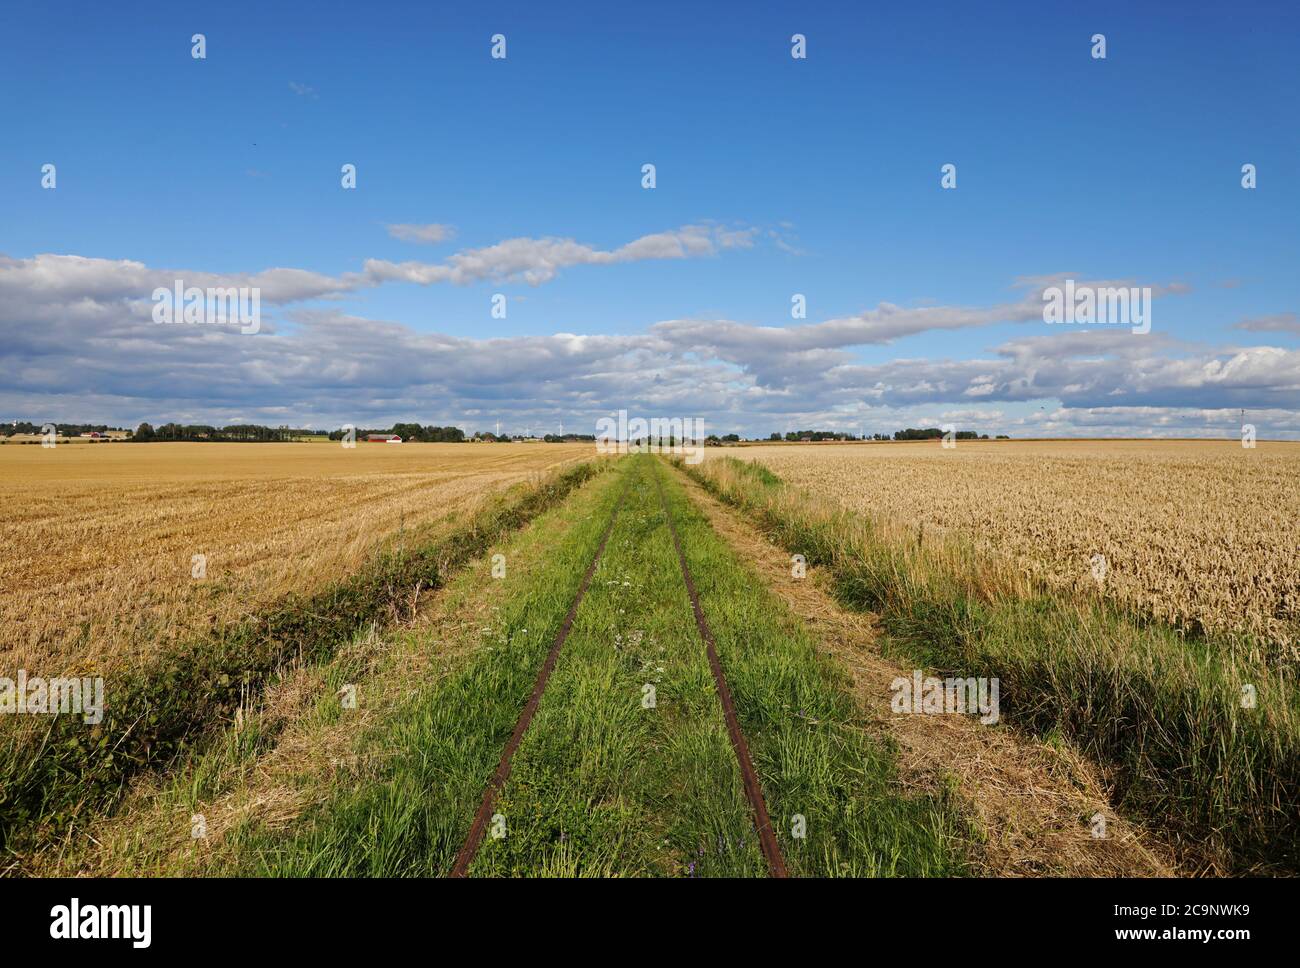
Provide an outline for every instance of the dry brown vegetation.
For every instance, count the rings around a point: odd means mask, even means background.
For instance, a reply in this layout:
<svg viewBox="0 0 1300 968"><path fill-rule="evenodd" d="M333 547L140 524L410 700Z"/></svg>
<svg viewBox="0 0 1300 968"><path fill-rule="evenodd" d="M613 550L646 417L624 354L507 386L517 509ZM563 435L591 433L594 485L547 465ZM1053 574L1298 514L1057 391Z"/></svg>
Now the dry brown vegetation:
<svg viewBox="0 0 1300 968"><path fill-rule="evenodd" d="M493 644L492 627L500 621L499 602L527 587L570 521L563 515L543 530L529 524L506 546L511 567L502 580L484 581L491 562L482 557L454 575L447 585L419 598L417 611L392 628L359 633L326 664L290 668L244 711L225 741L205 750L179 772L147 775L132 788L120 808L67 835L63 841L20 857L19 866L28 876L220 876L238 872L245 824L252 830L277 830L292 826L305 811L323 805L338 786L374 782L381 765L399 749L389 742L368 746L364 742L420 689L449 675L463 657ZM334 684L341 680L357 684L357 707L340 714ZM207 836L197 841L191 834L191 817L197 812L204 816ZM566 516L589 512L585 501Z"/></svg>
<svg viewBox="0 0 1300 968"><path fill-rule="evenodd" d="M0 525L0 630L4 630L1 667L22 667L47 673L86 672L140 659L197 628L238 618L289 592L305 593L341 578L402 530L449 525L468 517L486 496L550 468L591 455L591 445L359 444L352 450L333 444L158 443L46 448L34 446L0 446L0 499L7 511ZM206 555L206 579L192 579L192 557Z"/></svg>
<svg viewBox="0 0 1300 968"><path fill-rule="evenodd" d="M976 672L998 678L1006 722L1039 737L1062 737L1111 773L1117 805L1150 819L1182 863L1205 872L1295 871L1300 862L1295 839L1300 739L1300 694L1295 690L1294 667L1279 661L1266 668L1255 654L1285 655L1281 645L1234 634L1199 643L1167 623L1134 618L1098 596L1045 588L1012 555L992 553L957 528L941 532L870 512L873 505L844 498L853 485L851 476L829 491L782 483L762 461L710 460L692 474L714 495L751 516L766 536L788 553L798 553L827 572L837 601L879 619L885 653L964 676Z"/></svg>
<svg viewBox="0 0 1300 968"><path fill-rule="evenodd" d="M879 652L880 629L873 616L845 609L835 600L829 575L811 567L804 581L791 577L788 557L734 510L713 498L701 485L692 480L687 487L714 527L774 593L814 631L822 647L848 672L854 693L876 728L886 731L898 746L900 779L907 789L939 790L952 781L981 832L970 848L978 871L991 876L1169 876L1174 868L1148 833L1118 817L1108 800L1104 778L1068 741L1058 737L1051 743L1013 730L987 728L964 716L910 716L891 712L889 683L909 670ZM1104 840L1092 837L1089 822L1099 811L1106 818L1110 833Z"/></svg>
<svg viewBox="0 0 1300 968"><path fill-rule="evenodd" d="M960 442L951 450L934 443L764 446L709 451L711 456L733 456L760 461L785 480L882 520L915 528L919 536L932 529L954 533L1015 562L1025 575L1053 586L1090 593L1100 588L1119 604L1183 627L1222 634L1248 632L1263 644L1251 658L1294 664L1300 649L1300 444L1261 441L1255 449L1220 441L1086 441ZM1104 555L1106 569L1100 586L1093 574L1093 555Z"/></svg>

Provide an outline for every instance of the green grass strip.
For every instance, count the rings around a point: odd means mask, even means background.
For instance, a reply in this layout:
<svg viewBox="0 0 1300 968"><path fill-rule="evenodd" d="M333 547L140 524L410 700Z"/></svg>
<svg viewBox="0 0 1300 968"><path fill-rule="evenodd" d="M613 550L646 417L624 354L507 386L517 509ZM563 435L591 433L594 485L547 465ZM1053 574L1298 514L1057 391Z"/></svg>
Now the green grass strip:
<svg viewBox="0 0 1300 968"><path fill-rule="evenodd" d="M516 753L513 772L496 804L507 836L485 840L471 872L474 876L763 876L766 870L704 652L693 622L680 571L646 457L628 459L631 487L600 568L592 582L533 723Z"/></svg>
<svg viewBox="0 0 1300 968"><path fill-rule="evenodd" d="M621 461L619 473L544 517L516 541L549 541L549 552L528 574L514 574L501 602L490 645L458 660L389 720L364 738L359 748L392 751L378 776L348 784L289 833L250 829L233 852L244 859L239 872L280 876L425 876L446 874L604 528L626 474L631 485L612 535L494 811L498 815L470 870L474 876L765 876L766 871L713 681L651 474L664 473L650 457ZM794 873L815 875L946 874L961 872L962 821L946 798L899 795L890 748L866 732L842 674L817 652L801 626L734 557L673 482L666 487L710 613L760 774ZM793 837L793 813L806 816L807 837Z"/></svg>
<svg viewBox="0 0 1300 968"><path fill-rule="evenodd" d="M241 859L230 873L277 876L445 876L468 831L474 812L600 539L622 484L622 474L614 471L574 494L571 500L539 517L530 528L500 550L506 555L507 573L496 617L474 653L442 662L436 675L385 721L358 740L358 750L384 754L378 775L342 782L329 799L288 831L272 831L251 825L227 835L238 839L229 853ZM509 566L521 542L544 544L549 550L539 569L528 571ZM440 643L430 640L426 648L437 653Z"/></svg>
<svg viewBox="0 0 1300 968"><path fill-rule="evenodd" d="M905 794L898 782L895 752L886 739L871 732L853 696L846 672L819 651L803 624L780 603L715 532L675 476L662 467L665 490L719 655L762 785L767 804L792 876L950 876L966 873L965 857L972 833L955 799L946 795ZM800 819L803 837L793 836Z"/></svg>

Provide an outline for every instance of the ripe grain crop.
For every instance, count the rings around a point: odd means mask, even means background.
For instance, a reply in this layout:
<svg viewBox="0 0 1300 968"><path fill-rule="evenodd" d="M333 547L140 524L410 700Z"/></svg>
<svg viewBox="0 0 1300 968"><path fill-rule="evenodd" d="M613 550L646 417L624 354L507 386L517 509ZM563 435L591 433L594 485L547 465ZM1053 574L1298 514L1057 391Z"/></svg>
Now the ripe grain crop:
<svg viewBox="0 0 1300 968"><path fill-rule="evenodd" d="M197 630L234 621L291 592L305 594L345 576L401 532L446 528L471 516L484 499L507 486L592 453L589 445L507 444L359 444L351 450L336 444L158 443L46 448L35 446L0 446L0 589L1 668L39 670L44 674L86 673L135 664ZM204 578L194 578L195 555L204 555Z"/></svg>
<svg viewBox="0 0 1300 968"><path fill-rule="evenodd" d="M710 456L728 455L761 462L790 484L836 499L843 505L924 542L926 533L950 533L1013 563L1025 577L1052 587L1091 595L1099 591L1123 608L1187 630L1212 634L1247 658L1292 667L1300 658L1300 443L1259 442L1255 449L1224 441L1063 441L959 442L950 450L936 442L847 445L806 445L710 449Z"/></svg>
<svg viewBox="0 0 1300 968"><path fill-rule="evenodd" d="M842 497L788 484L759 461L709 460L698 468L682 467L717 497L751 515L769 538L819 571L846 606L871 613L882 629L884 650L945 674L999 678L1001 711L1007 722L1042 737L1060 735L1111 771L1118 806L1146 815L1169 845L1197 870L1300 871L1295 831L1300 820L1300 696L1292 667L1258 663L1247 638L1210 637L1202 642L1165 623L1129 615L1104 598L1071 594L1030 579L1009 556L987 553L956 531L929 533L845 506Z"/></svg>

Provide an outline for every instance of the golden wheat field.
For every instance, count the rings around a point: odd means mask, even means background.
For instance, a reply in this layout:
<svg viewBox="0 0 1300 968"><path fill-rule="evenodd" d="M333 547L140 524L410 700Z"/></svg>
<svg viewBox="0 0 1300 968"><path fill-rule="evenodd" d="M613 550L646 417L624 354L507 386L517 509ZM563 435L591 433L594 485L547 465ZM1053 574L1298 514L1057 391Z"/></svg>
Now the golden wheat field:
<svg viewBox="0 0 1300 968"><path fill-rule="evenodd" d="M938 442L786 445L711 449L708 455L757 460L794 485L836 498L844 505L888 521L961 535L995 554L1011 557L1025 573L1054 587L1093 591L1100 588L1120 604L1184 627L1218 633L1249 632L1268 643L1268 659L1295 662L1300 649L1300 443L1259 442L1254 450L1226 441L1043 441L961 442L946 450ZM1105 559L1100 582L1094 569L1097 554Z"/></svg>
<svg viewBox="0 0 1300 968"><path fill-rule="evenodd" d="M591 455L590 444L364 444L346 450L337 443L236 444L218 443L159 443L56 447L0 446L0 499L6 511L0 522L0 650L4 666L65 670L99 668L137 658L195 628L237 617L288 592L307 593L342 577L401 529L448 526L467 517L486 496L552 467ZM194 555L205 555L205 578L194 579Z"/></svg>

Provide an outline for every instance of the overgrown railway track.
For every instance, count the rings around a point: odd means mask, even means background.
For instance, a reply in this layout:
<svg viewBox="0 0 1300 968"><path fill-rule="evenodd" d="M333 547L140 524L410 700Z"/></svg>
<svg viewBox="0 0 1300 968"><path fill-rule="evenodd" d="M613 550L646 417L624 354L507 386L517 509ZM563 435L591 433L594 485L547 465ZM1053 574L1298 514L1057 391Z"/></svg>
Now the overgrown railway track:
<svg viewBox="0 0 1300 968"><path fill-rule="evenodd" d="M578 589L539 672L535 685L521 713L496 769L486 788L478 810L465 840L454 861L450 877L466 877L481 844L491 817L494 801L510 775L513 757L537 709L564 644L569 635L590 582L602 558L624 502L631 481L629 477L616 501L608 523L593 558L584 575Z"/></svg>
<svg viewBox="0 0 1300 968"><path fill-rule="evenodd" d="M704 613L687 561L682 542L665 497L658 469L651 471L662 510L672 538L684 585L691 604L697 631L706 651L730 742L739 766L743 786L769 875L782 878L788 876L786 865L767 810L761 787L718 654L715 640ZM629 475L616 501L598 546L543 663L528 699L521 712L496 769L489 780L468 833L453 863L450 877L466 877L484 839L497 798L510 776L513 758L539 706L590 583L603 557L636 472L629 469Z"/></svg>

